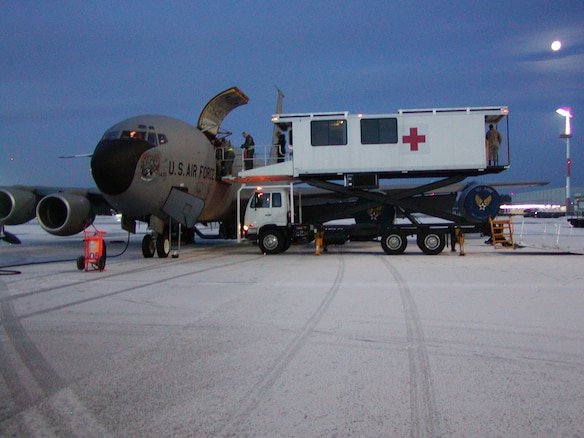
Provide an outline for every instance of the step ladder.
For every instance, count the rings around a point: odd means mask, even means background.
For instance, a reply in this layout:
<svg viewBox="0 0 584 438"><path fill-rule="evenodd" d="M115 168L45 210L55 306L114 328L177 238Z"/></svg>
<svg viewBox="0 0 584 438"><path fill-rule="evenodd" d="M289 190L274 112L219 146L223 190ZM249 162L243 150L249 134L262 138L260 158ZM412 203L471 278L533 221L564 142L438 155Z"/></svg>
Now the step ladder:
<svg viewBox="0 0 584 438"><path fill-rule="evenodd" d="M506 248L514 248L513 237L513 226L512 221L510 218L506 220L494 220L491 218L489 218L489 223L490 225L492 242L495 249Z"/></svg>

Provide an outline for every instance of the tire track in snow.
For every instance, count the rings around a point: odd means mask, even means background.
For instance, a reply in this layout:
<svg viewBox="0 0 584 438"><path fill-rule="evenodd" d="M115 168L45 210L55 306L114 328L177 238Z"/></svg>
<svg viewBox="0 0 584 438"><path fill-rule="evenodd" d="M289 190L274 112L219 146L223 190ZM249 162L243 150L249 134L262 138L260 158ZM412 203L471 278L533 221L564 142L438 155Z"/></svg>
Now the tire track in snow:
<svg viewBox="0 0 584 438"><path fill-rule="evenodd" d="M260 382L244 396L239 405L242 407L230 417L219 429L215 434L219 436L238 436L237 430L239 425L243 423L250 413L256 409L260 401L265 398L267 394L303 346L308 338L313 332L337 294L343 279L345 270L345 263L342 253L338 257L339 264L336 276L332 285L319 305L309 318L298 334L291 340L287 346L278 356L272 365L265 373Z"/></svg>
<svg viewBox="0 0 584 438"><path fill-rule="evenodd" d="M143 272L153 272L159 270L166 271L171 262L172 266L190 264L194 261L206 261L223 258L224 254L214 255L203 258L200 252L191 254L185 255L179 260L173 259L173 261L156 259L157 260L135 268L113 273L109 271L102 271L99 276L91 278L84 277L65 283L60 283L38 289L35 284L35 289L10 295L2 296L0 293L0 302L15 300L45 294L52 292L59 292L64 289L79 286L84 286L91 283L100 282L113 278L129 276ZM60 271L50 274L43 274L46 283L50 284L49 279L57 278L62 279L64 272ZM212 252L208 250L203 253L205 256ZM26 266L24 265L9 265L12 266ZM163 280L173 277L167 276ZM256 256L257 259L262 256Z"/></svg>
<svg viewBox="0 0 584 438"><path fill-rule="evenodd" d="M2 360L0 371L7 384L9 393L13 402L13 408L0 417L0 422L8 421L19 413L20 417L14 421L23 423L23 427L33 436L40 434L48 436L58 436L54 431L58 431L67 436L79 436L85 432L84 425L93 423L101 433L93 436L108 436L105 432L87 411L76 397L71 397L69 391L66 398L62 398L65 385L57 373L49 364L43 355L26 332L14 310L13 301L3 301L0 306L0 319L5 332L13 348L32 377L33 382L26 382L20 377L15 365L10 365L6 359ZM72 429L71 423L66 420L63 413L71 409L77 410L80 423ZM35 384L41 391L41 397L35 401L29 392ZM43 400L48 402L42 409L39 404L43 405Z"/></svg>
<svg viewBox="0 0 584 438"><path fill-rule="evenodd" d="M29 313L20 315L18 319L24 319L96 301L120 295L140 289L144 287L143 282L118 290L102 293L92 296L70 301L59 305L34 311ZM163 284L170 280L195 276L201 273L207 272L223 268L228 266L237 265L254 261L263 257L263 255L256 255L244 260L238 260L226 262L220 264L198 269L182 274L170 274L166 273L154 281L149 282L148 286ZM15 295L4 297L0 296L0 303L16 301L15 300L40 294L44 294L52 292L61 292L65 289L77 286L83 284L87 283L83 281L76 281L70 283L53 286L36 292L27 292ZM92 281L102 281L107 280L113 277L119 277L139 272L144 270L144 268L140 268L109 275L100 276L99 278L87 280L87 282ZM160 265L161 270L168 267L165 265ZM222 254L211 259L224 257ZM153 268L149 268L151 273L156 267ZM0 327L3 321L0 318Z"/></svg>
<svg viewBox="0 0 584 438"><path fill-rule="evenodd" d="M0 376L2 376L11 399L11 406L3 406L0 415L0 422L14 415L30 404L32 400L21 381L19 374L13 365L10 363L8 351L3 347L3 343L0 341ZM12 337L13 335L11 328L13 324L10 320L14 318L14 312L13 307L3 302L0 307L0 325L4 330L11 344L13 343ZM8 289L0 279L0 296L3 296L2 292Z"/></svg>
<svg viewBox="0 0 584 438"><path fill-rule="evenodd" d="M12 301L3 301L0 307L0 319L2 320L5 331L12 345L42 391L45 395L49 396L57 392L63 387L63 383L57 373L53 370L24 329L19 319L14 310Z"/></svg>
<svg viewBox="0 0 584 438"><path fill-rule="evenodd" d="M108 436L109 434L99 423L92 413L88 411L74 393L68 389L58 374L51 366L30 337L21 322L22 319L121 294L143 287L142 283L124 289L66 303L23 315L17 315L14 306L14 301L27 297L60 291L84 282L76 280L67 284L61 284L40 290L11 295L3 293L9 289L0 280L0 326L8 340L8 344L15 351L19 361L18 365L5 359L0 360L0 374L5 381L12 403L0 416L0 422L8 421L16 415L22 415L27 425L34 424L32 434L39 432L38 425L42 425L41 429L48 434L54 425L54 430L64 430L67 436ZM233 261L203 268L180 275L165 275L153 284L159 284L174 278L194 276L201 273L236 264L253 261L264 256L257 255L242 261ZM101 276L96 281L143 271L144 267L114 274ZM77 421L71 421L71 417L62 417L63 412L75 412ZM21 367L32 377L31 381L23 381ZM0 359L8 356L0 342ZM91 423L93 433L89 434L84 428ZM146 269L163 269L166 265L160 264L154 268L150 266ZM214 255L211 259L221 257ZM184 258L181 263L187 263ZM47 400L48 404L42 401Z"/></svg>
<svg viewBox="0 0 584 438"><path fill-rule="evenodd" d="M385 258L380 259L395 278L399 291L404 313L408 346L409 362L410 386L411 426L411 437L427 437L432 438L440 436L440 432L437 418L435 397L428 356L426 348L422 326L415 302L406 281L395 267Z"/></svg>

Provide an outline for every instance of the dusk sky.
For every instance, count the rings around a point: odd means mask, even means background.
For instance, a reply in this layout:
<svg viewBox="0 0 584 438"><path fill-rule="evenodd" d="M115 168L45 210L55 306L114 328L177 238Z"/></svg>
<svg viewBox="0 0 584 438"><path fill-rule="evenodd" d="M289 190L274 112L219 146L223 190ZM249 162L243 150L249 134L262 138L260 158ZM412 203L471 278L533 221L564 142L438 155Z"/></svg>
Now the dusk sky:
<svg viewBox="0 0 584 438"><path fill-rule="evenodd" d="M497 176L486 176L483 181L545 180L551 183L548 188L565 186L565 141L559 138L565 120L554 112L560 107L570 107L573 113L571 146L573 187L584 186L584 146L581 128L584 124L584 1L564 1L316 1L217 1L208 2L114 1L36 1L2 2L0 21L1 68L0 73L0 185L49 185L93 187L88 158L63 160L60 155L91 153L106 129L121 120L139 114L163 114L195 124L204 104L219 91L236 85L251 99L248 105L235 109L226 119L222 127L233 132L232 141L239 146L243 129L250 132L258 144L270 144L272 129L270 118L275 109L276 85L285 93L284 112L349 111L353 113L393 113L400 109L504 105L509 107L511 169ZM562 48L554 53L550 47L553 41L561 40Z"/></svg>

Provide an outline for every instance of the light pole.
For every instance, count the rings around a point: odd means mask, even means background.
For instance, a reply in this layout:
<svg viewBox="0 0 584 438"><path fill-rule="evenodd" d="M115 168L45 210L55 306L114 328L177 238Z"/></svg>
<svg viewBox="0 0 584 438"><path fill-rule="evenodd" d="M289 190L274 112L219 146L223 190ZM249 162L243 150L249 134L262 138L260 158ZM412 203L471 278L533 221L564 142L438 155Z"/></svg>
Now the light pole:
<svg viewBox="0 0 584 438"><path fill-rule="evenodd" d="M565 118L565 128L564 133L560 134L560 138L566 139L566 205L566 216L571 212L571 204L570 181L570 139L572 136L571 131L570 120L572 116L570 108L563 107L556 110L557 113Z"/></svg>

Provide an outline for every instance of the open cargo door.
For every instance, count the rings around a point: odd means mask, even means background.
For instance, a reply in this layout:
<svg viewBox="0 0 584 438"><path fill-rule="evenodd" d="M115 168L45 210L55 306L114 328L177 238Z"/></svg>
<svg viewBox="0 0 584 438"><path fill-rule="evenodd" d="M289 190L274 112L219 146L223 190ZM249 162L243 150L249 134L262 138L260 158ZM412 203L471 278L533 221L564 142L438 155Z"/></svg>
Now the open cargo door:
<svg viewBox="0 0 584 438"><path fill-rule="evenodd" d="M207 137L211 139L217 136L222 122L227 115L235 108L248 103L249 99L238 87L233 87L218 94L209 101L203 109L198 119L197 126Z"/></svg>

